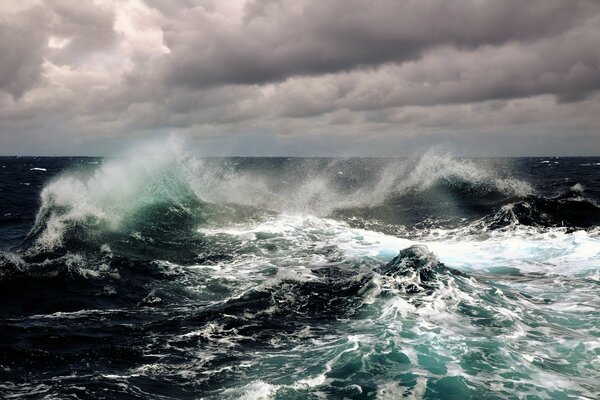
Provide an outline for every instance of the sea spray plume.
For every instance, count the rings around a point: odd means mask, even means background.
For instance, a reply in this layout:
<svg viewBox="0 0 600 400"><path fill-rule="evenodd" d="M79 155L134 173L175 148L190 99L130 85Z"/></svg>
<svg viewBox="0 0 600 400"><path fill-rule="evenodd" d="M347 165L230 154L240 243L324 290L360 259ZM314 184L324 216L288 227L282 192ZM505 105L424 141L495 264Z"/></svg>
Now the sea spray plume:
<svg viewBox="0 0 600 400"><path fill-rule="evenodd" d="M428 190L438 185L443 185L449 188L467 191L473 194L483 194L494 192L509 196L524 196L532 193L533 189L529 183L515 178L503 176L490 167L465 159L457 159L447 153L443 154L435 150L430 150L420 157L412 170L398 181L395 191L400 194L410 191L416 191L420 192Z"/></svg>
<svg viewBox="0 0 600 400"><path fill-rule="evenodd" d="M445 226L458 224L463 219L471 220L482 217L509 201L515 201L533 192L533 188L527 182L509 175L512 166L505 161L486 162L479 160L454 158L450 155L431 150L417 159L405 159L385 160L375 177L358 191L347 196L345 200L348 207L336 209L332 215L343 218L350 218L355 226L361 226L363 220L370 224L384 222L393 222L393 230L403 227ZM504 164L499 168L494 165Z"/></svg>
<svg viewBox="0 0 600 400"><path fill-rule="evenodd" d="M508 176L504 176L492 168L470 160L453 158L450 154L441 154L432 149L417 159L395 159L385 160L378 168L372 179L367 180L349 192L336 190L335 182L340 177L334 174L347 160L335 160L327 169L333 173L325 172L312 178L300 182L292 191L290 199L298 199L294 206L299 206L319 214L327 214L337 209L379 206L395 198L399 198L407 195L424 194L432 190L440 192L459 192L465 196L492 195L511 197L521 197L532 193L533 189L527 182Z"/></svg>
<svg viewBox="0 0 600 400"><path fill-rule="evenodd" d="M250 172L238 172L226 161L216 161L210 162L195 158L189 158L188 163L190 178L189 182L197 197L207 202L215 204L226 204L264 207L276 209L268 206L278 203L278 194L269 188L269 179L265 176Z"/></svg>
<svg viewBox="0 0 600 400"><path fill-rule="evenodd" d="M359 159L304 160L291 162L293 169L289 167L279 175L271 174L268 170L256 171L237 170L226 162L209 164L195 159L193 186L198 196L206 201L220 204L229 203L265 208L280 212L303 213L325 216L336 210L379 206L395 198L427 192L433 190L461 193L467 195L491 194L518 197L530 194L533 190L528 183L499 173L492 168L469 160L457 159L449 155L431 151L416 159L384 159L367 161ZM370 169L369 177L360 176Z"/></svg>
<svg viewBox="0 0 600 400"><path fill-rule="evenodd" d="M167 203L174 207L185 208L186 202L196 199L187 179L186 157L180 141L172 136L166 143L154 142L127 152L123 157L107 160L92 172L76 171L63 174L49 183L41 192L41 207L29 237L35 238L34 248L51 249L61 244L66 230L73 222L84 223L88 225L110 230L118 229L132 213L143 207L159 203Z"/></svg>

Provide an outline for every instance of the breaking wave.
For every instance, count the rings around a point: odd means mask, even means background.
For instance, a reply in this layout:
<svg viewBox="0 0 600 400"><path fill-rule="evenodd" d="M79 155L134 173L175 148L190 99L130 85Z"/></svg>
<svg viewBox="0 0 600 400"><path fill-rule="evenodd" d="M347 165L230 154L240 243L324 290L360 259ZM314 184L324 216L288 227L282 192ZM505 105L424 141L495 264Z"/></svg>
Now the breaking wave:
<svg viewBox="0 0 600 400"><path fill-rule="evenodd" d="M255 170L240 168L239 164L221 160L199 159L186 155L183 142L173 137L166 143L153 143L125 154L121 158L108 159L94 169L69 171L50 182L42 191L41 205L29 241L33 248L51 250L63 244L66 232L126 232L133 234L143 229L149 220L157 223L191 221L197 224L214 222L226 217L237 219L252 218L270 212L303 213L324 216L360 209L369 213L377 207L394 208L399 215L410 214L422 219L419 210L403 210L407 204L428 205L432 201L450 204L452 212L463 203L489 201L496 205L505 200L532 196L533 190L527 182L507 176L501 176L492 169L467 160L454 159L449 156L429 153L417 160L388 160L384 162L375 160L301 160L277 175L269 165Z"/></svg>

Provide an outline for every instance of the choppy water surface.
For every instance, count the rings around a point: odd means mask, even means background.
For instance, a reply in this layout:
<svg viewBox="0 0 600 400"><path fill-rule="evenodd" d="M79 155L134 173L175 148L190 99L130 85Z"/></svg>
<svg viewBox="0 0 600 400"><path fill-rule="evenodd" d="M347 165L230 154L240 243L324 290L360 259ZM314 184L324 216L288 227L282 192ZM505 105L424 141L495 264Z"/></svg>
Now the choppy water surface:
<svg viewBox="0 0 600 400"><path fill-rule="evenodd" d="M600 158L457 159L431 152L418 159L347 159L267 158L195 159L172 144L137 149L126 156L112 159L72 158L0 158L0 393L3 398L108 398L309 399L314 398L411 399L534 399L597 398L600 388Z"/></svg>

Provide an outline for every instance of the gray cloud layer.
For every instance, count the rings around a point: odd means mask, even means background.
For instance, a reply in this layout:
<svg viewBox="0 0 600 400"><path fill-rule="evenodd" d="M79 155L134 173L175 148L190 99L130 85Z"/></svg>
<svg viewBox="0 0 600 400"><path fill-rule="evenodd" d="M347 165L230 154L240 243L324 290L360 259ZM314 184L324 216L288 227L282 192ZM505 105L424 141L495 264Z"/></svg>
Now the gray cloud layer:
<svg viewBox="0 0 600 400"><path fill-rule="evenodd" d="M107 152L118 143L173 131L187 132L207 153L296 154L408 154L440 142L472 154L600 154L600 50L600 4L592 0L382 0L371 2L356 0L256 0L252 1L146 0L81 2L73 0L25 1L0 4L0 153L84 153Z"/></svg>
<svg viewBox="0 0 600 400"><path fill-rule="evenodd" d="M167 80L189 86L201 86L229 83L253 84L281 80L296 75L315 75L375 66L390 62L400 62L417 58L430 48L446 45L469 48L474 48L484 45L499 45L513 40L526 41L560 33L574 25L588 9L583 2L574 1L570 4L562 0L512 1L478 1L464 0L444 1L416 0L406 1L384 0L373 3L360 0L298 1L263 1L247 3L242 23L235 26L224 24L203 7L187 10L165 24L165 43L172 50L162 66Z"/></svg>

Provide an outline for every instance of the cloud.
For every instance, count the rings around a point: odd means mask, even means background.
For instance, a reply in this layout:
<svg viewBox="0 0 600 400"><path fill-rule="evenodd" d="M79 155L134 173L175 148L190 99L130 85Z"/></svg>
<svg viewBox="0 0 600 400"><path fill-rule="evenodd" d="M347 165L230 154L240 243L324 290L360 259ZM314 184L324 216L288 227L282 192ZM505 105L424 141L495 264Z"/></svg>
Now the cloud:
<svg viewBox="0 0 600 400"><path fill-rule="evenodd" d="M499 154L510 154L535 147L523 145L529 140L549 153L563 150L600 153L599 93L600 89L600 3L590 0L503 0L380 0L368 3L357 0L258 0L250 1L226 0L99 0L83 3L73 0L24 0L0 2L0 146L3 152L43 152L49 142L61 142L56 151L85 152L104 151L120 141L172 131L186 132L220 154L245 150L253 154L348 153L383 154L415 151L445 138L467 152L482 153L486 140L497 144ZM579 135L583 147L573 146L566 132ZM262 145L250 147L249 140Z"/></svg>
<svg viewBox="0 0 600 400"><path fill-rule="evenodd" d="M487 46L472 50L449 47L439 48L417 60L399 64L387 64L371 70L356 70L345 73L305 78L293 78L274 86L272 109L277 109L282 116L299 116L317 115L340 109L363 111L402 106L421 106L460 103L469 103L493 100L519 98L549 94L554 95L562 102L581 100L600 89L600 53L595 50L600 40L600 31L576 31L557 38L527 44L513 43L497 46Z"/></svg>
<svg viewBox="0 0 600 400"><path fill-rule="evenodd" d="M592 6L589 2L581 1L539 0L529 1L413 0L404 1L384 0L373 2L338 0L327 1L258 0L246 3L241 19L232 18L209 7L200 6L182 10L164 24L164 40L171 53L159 65L168 83L197 87L225 84L259 84L276 81L299 75L316 75L376 66L391 62L398 63L419 58L425 51L440 46L452 46L460 48L475 48L486 45L500 45L513 41L528 41L559 34L571 28Z"/></svg>
<svg viewBox="0 0 600 400"><path fill-rule="evenodd" d="M47 39L44 30L48 23L48 15L42 7L33 7L26 10L17 12L12 16L0 15L0 90L5 90L14 96L19 97L39 80Z"/></svg>
<svg viewBox="0 0 600 400"><path fill-rule="evenodd" d="M117 43L118 37L113 28L115 17L115 10L108 5L91 2L83 2L75 0L48 0L44 3L52 15L52 23L49 33L57 45L51 48L48 55L54 63L63 64L77 64L84 61L92 54L109 49Z"/></svg>
<svg viewBox="0 0 600 400"><path fill-rule="evenodd" d="M76 66L85 64L88 57L111 47L117 42L117 36L113 29L114 15L112 8L92 3L69 0L48 0L41 5L33 3L29 8L10 8L11 1L2 5L0 20L0 90L4 90L19 98L28 90L32 89L40 80L45 62L50 62L55 64Z"/></svg>

